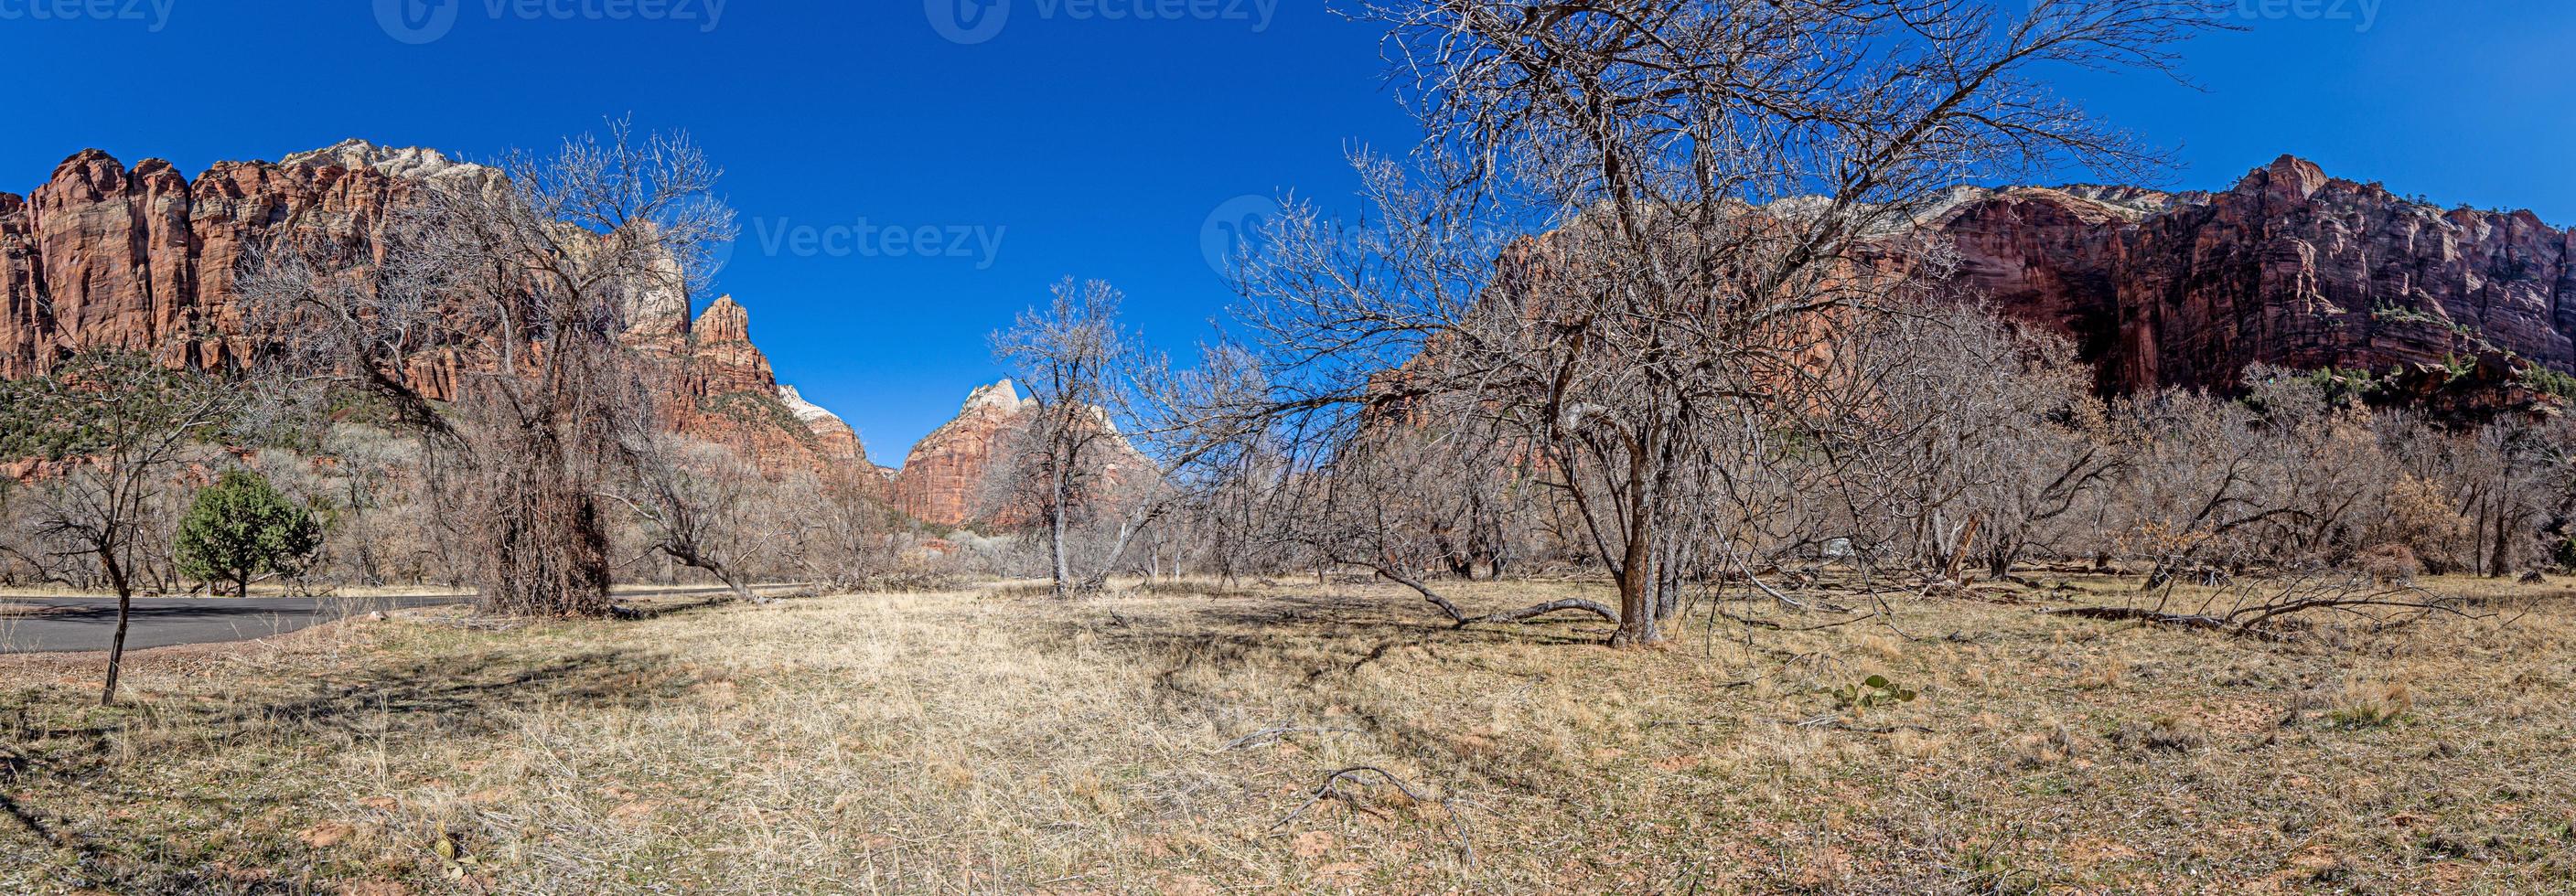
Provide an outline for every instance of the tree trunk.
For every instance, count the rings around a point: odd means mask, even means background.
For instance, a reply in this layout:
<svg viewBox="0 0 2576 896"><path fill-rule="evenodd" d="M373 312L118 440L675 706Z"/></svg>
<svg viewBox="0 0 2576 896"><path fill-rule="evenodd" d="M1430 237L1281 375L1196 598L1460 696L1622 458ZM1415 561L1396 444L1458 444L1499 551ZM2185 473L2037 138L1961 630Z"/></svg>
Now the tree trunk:
<svg viewBox="0 0 2576 896"><path fill-rule="evenodd" d="M1053 493L1050 510L1050 536L1057 595L1060 599L1071 597L1074 584L1071 572L1066 537L1068 528L1065 489L1061 474L1053 484Z"/></svg>
<svg viewBox="0 0 2576 896"><path fill-rule="evenodd" d="M2509 551L2511 526L2510 516L2500 510L2494 516L2494 535L2488 564L2490 577L2501 578L2510 574L2509 567L2511 560Z"/></svg>
<svg viewBox="0 0 2576 896"><path fill-rule="evenodd" d="M480 566L472 570L479 591L478 608L494 615L548 617L605 616L611 612L609 543L591 492L579 474L558 460L563 456L554 438L538 435L532 443L543 447L513 452L518 456L537 458L499 474L485 511L491 517L477 543Z"/></svg>
<svg viewBox="0 0 2576 896"><path fill-rule="evenodd" d="M705 556L693 546L685 546L666 541L659 546L666 567L685 566L707 572L732 591L737 598L747 603L764 604L769 602L752 591L742 579L731 572L723 563ZM675 582L675 573L669 577Z"/></svg>
<svg viewBox="0 0 2576 896"><path fill-rule="evenodd" d="M101 702L101 706L113 706L116 702L121 673L122 655L125 648L130 623L132 588L125 572L114 557L113 551L102 551L103 564L118 595L118 620L111 642Z"/></svg>
<svg viewBox="0 0 2576 896"><path fill-rule="evenodd" d="M1620 593L1620 617L1619 625L1610 642L1612 647L1641 648L1663 641L1654 605L1656 589L1648 573L1647 564L1632 566L1617 579Z"/></svg>
<svg viewBox="0 0 2576 896"><path fill-rule="evenodd" d="M1612 647L1641 648L1663 641L1657 610L1657 566L1649 535L1652 530L1649 518L1642 509L1632 517L1632 531L1617 578L1621 601L1619 625L1610 642Z"/></svg>
<svg viewBox="0 0 2576 896"><path fill-rule="evenodd" d="M1946 580L1966 584L1965 563L1983 521L1982 514L1971 517L1959 534L1950 556L1944 564L1943 573Z"/></svg>

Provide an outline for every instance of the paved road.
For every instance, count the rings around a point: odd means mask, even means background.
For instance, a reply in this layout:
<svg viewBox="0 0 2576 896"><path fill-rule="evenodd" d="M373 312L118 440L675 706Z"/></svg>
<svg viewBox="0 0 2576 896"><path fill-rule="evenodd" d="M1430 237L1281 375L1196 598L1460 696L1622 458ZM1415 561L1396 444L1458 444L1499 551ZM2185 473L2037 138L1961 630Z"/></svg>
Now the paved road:
<svg viewBox="0 0 2576 896"><path fill-rule="evenodd" d="M370 612L465 603L471 595L353 598L135 598L127 645L131 649L254 640ZM70 612L29 617L0 616L0 654L97 651L107 650L118 617L115 598L16 596L0 594L0 605L62 608ZM618 592L620 598L707 595L726 593L723 588L676 588Z"/></svg>

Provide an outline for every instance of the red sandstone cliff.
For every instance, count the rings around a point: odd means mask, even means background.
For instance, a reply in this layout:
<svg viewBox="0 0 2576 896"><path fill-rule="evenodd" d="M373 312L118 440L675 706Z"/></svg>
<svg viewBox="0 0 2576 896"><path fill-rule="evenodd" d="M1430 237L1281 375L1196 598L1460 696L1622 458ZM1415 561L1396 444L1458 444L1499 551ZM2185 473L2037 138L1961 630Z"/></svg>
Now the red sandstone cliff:
<svg viewBox="0 0 2576 896"><path fill-rule="evenodd" d="M1951 207L1937 224L1961 251L1960 281L1988 295L2000 311L2068 335L2097 366L2106 391L2170 386L2232 388L2248 364L2406 371L2471 360L2505 380L2518 364L2576 373L2576 231L2548 227L2528 212L2449 210L2395 196L2377 185L2330 178L2312 163L2285 156L2220 193L2173 196L2118 188L2012 189L1984 195Z"/></svg>
<svg viewBox="0 0 2576 896"><path fill-rule="evenodd" d="M1005 456L1032 403L1022 399L1013 383L1008 379L973 390L957 416L917 442L892 480L893 505L918 519L938 525L961 526L982 514L987 480L994 473L997 458Z"/></svg>
<svg viewBox="0 0 2576 896"><path fill-rule="evenodd" d="M69 158L28 198L0 193L0 378L42 373L60 356L83 347L108 347L157 352L174 363L210 368L240 362L248 349L236 283L252 253L285 237L314 237L345 250L352 264L368 260L389 214L415 198L423 183L498 177L494 169L453 161L432 150L387 148L351 141L277 162L219 162L191 183L164 160L147 160L129 169L101 150L86 150ZM670 412L678 429L744 450L770 469L866 463L865 451L847 425L781 386L748 334L748 313L729 297L717 300L693 323L685 295L645 295L630 310L629 343L667 357L677 373ZM414 370L433 396L453 370Z"/></svg>
<svg viewBox="0 0 2576 896"><path fill-rule="evenodd" d="M766 358L750 340L748 311L728 295L716 300L692 322L680 316L678 334L684 347L676 354L681 371L680 407L673 410L674 426L681 431L743 450L771 472L797 467L838 466L874 468L854 430L840 418L804 400L793 387L778 382Z"/></svg>
<svg viewBox="0 0 2576 896"><path fill-rule="evenodd" d="M1028 518L1027 510L991 506L1007 492L996 485L995 476L1005 475L1014 440L1033 422L1040 405L1033 399L1023 399L1011 379L974 389L956 416L915 444L903 466L892 474L892 504L915 518L934 525L960 526L972 523L993 523L1006 526ZM1099 472L1112 490L1153 468L1150 462L1118 433L1106 414L1094 409L1093 419L1114 437L1098 443Z"/></svg>

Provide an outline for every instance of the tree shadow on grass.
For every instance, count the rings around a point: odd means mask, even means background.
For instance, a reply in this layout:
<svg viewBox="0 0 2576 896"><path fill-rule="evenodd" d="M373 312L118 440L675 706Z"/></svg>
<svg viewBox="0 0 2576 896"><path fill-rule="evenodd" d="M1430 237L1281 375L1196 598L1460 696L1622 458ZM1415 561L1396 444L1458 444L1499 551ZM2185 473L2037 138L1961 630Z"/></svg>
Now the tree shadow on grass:
<svg viewBox="0 0 2576 896"><path fill-rule="evenodd" d="M698 678L679 672L664 657L632 651L602 650L551 658L522 666L523 659L499 652L434 656L313 681L308 695L199 709L198 724L222 730L265 728L321 733L435 732L445 734L473 734L488 731L495 716L541 706L596 710L632 709L685 694Z"/></svg>
<svg viewBox="0 0 2576 896"><path fill-rule="evenodd" d="M1177 625L1139 628L1136 634L1178 634L1185 640L1196 634L1218 639L1225 630L1249 630L1258 640L1311 639L1364 642L1388 638L1428 645L1499 645L1509 643L1551 645L1590 645L1602 643L1601 638L1580 632L1577 623L1598 624L1590 618L1557 617L1523 624L1491 623L1459 628L1425 602L1413 598L1326 592L1252 595L1214 600L1167 620ZM1115 639L1123 635L1114 628L1101 630L1103 635Z"/></svg>
<svg viewBox="0 0 2576 896"><path fill-rule="evenodd" d="M103 723L40 724L19 732L19 739L40 749L0 751L10 761L0 765L0 856L31 835L46 849L67 851L80 879L60 881L66 886L120 893L308 893L322 890L309 880L247 877L231 866L314 869L327 858L320 851L276 833L269 842L253 842L236 828L219 848L195 848L169 840L231 827L233 822L290 812L326 782L316 779L303 788L269 779L208 794L182 795L150 791L127 764L186 758L244 743L271 742L290 759L361 740L466 739L498 730L512 712L541 708L587 711L632 709L683 696L700 680L659 655L629 650L599 650L542 659L496 651L450 654L373 666L312 680L302 694L290 685L214 703L155 703ZM175 804L205 828L187 831L121 830L124 812L100 813L100 806Z"/></svg>
<svg viewBox="0 0 2576 896"><path fill-rule="evenodd" d="M1077 625L1087 628L1099 646L1169 665L1155 679L1156 692L1201 699L1182 683L1182 673L1201 666L1222 671L1257 666L1310 688L1327 687L1339 676L1355 673L1401 648L1418 646L1435 659L1443 654L1472 655L1480 649L1510 645L1539 645L1577 649L1602 643L1600 637L1582 632L1570 619L1523 624L1483 624L1460 629L1422 603L1401 598L1326 592L1224 596L1171 611L1159 606L1146 613L1083 614ZM1073 643L1060 632L1044 632L1031 645L1044 651Z"/></svg>

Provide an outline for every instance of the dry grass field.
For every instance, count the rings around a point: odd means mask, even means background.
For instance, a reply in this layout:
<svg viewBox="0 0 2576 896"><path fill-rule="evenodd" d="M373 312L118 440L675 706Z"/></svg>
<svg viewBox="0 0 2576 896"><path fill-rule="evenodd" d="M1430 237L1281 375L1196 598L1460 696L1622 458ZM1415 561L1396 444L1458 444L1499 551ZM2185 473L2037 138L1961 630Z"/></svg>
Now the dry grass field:
<svg viewBox="0 0 2576 896"><path fill-rule="evenodd" d="M346 624L258 646L143 654L126 708L93 708L95 671L78 658L0 659L0 892L198 893L1549 892L2555 892L2576 885L2576 607L2563 590L2471 584L2499 614L2272 643L2185 629L2039 615L2036 608L2125 598L2123 582L2099 578L2051 592L1895 602L1892 615L1811 631L1687 624L1669 647L1628 653L1597 647L1591 621L1453 631L1407 596L1382 586L1285 584L1233 591L1165 586L1072 605L1006 588L690 608L647 620L494 628L442 610ZM1516 582L1463 590L1487 609L1594 586ZM1728 607L1796 629L1848 617L1786 614L1747 604Z"/></svg>

